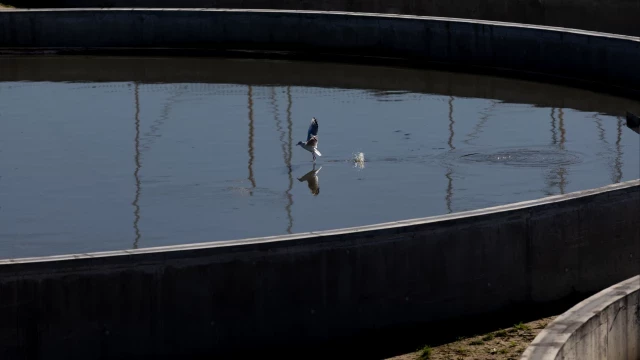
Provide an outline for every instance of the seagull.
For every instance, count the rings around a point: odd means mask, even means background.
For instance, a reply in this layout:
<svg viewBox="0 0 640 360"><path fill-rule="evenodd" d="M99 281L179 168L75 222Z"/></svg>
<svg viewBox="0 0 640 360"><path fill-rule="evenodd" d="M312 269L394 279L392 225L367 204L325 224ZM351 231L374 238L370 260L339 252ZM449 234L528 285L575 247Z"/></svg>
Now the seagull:
<svg viewBox="0 0 640 360"><path fill-rule="evenodd" d="M317 140L318 127L318 123L316 117L312 117L311 123L308 129L308 133L306 142L299 141L296 145L300 145L304 149L312 153L313 155L313 160L315 163L316 155L321 157L321 153L317 150L318 138Z"/></svg>
<svg viewBox="0 0 640 360"><path fill-rule="evenodd" d="M315 167L315 163L314 166L312 170L304 175L300 178L297 179L301 182L306 181L309 188L311 192L316 197L319 193L319 189L318 178L317 173L323 168L321 167L316 170Z"/></svg>

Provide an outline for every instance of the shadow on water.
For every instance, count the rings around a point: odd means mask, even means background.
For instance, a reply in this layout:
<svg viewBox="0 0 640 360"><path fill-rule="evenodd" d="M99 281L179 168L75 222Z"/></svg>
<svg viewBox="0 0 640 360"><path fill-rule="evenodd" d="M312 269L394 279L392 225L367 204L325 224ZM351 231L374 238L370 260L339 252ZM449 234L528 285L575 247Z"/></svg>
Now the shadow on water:
<svg viewBox="0 0 640 360"><path fill-rule="evenodd" d="M454 95L460 98L490 98L509 103L526 103L541 107L557 107L570 108L585 112L595 111L614 116L624 116L624 109L634 112L640 112L640 106L635 99L631 100L566 86L550 86L542 82L520 80L511 78L400 67L324 62L244 60L212 57L108 57L40 56L0 57L0 81L63 81L120 82L137 81L141 83L210 83L227 84L232 83L253 86L296 86L353 89L370 89L375 96L394 98L406 92L441 95L445 96Z"/></svg>

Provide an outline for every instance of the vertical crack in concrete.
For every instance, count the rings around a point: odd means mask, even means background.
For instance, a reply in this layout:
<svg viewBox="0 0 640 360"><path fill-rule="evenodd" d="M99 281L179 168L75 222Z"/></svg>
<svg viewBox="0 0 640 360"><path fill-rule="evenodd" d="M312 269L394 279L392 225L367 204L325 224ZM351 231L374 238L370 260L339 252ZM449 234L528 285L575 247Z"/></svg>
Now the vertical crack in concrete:
<svg viewBox="0 0 640 360"><path fill-rule="evenodd" d="M624 305L617 310L616 314L615 314L613 319L609 325L610 325L608 332L611 332L612 329L616 319L621 311L626 309L627 307Z"/></svg>

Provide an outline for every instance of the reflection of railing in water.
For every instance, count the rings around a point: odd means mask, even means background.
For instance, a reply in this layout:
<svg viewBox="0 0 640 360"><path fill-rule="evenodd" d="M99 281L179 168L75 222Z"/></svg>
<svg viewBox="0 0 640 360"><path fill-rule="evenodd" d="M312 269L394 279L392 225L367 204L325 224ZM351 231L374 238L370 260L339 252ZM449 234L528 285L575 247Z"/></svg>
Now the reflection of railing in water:
<svg viewBox="0 0 640 360"><path fill-rule="evenodd" d="M288 234L292 232L293 222L291 215L291 209L293 202L291 192L293 185L293 180L291 163L292 159L292 115L291 111L292 105L291 86L287 86L286 90L287 96L287 107L286 111L287 115L288 141L288 150L286 163L288 168L289 185L287 189L286 194L288 201L287 208L286 210L289 215L289 225L287 229Z"/></svg>
<svg viewBox="0 0 640 360"><path fill-rule="evenodd" d="M143 142L141 150L143 152L149 150L151 146L160 135L157 135L161 127L167 120L172 107L177 101L178 97L184 94L186 90L190 90L187 85L181 85L173 95L168 98L165 102L160 116L153 121L149 127L149 131L144 134L144 138L146 138L146 142ZM177 86L170 86L171 90Z"/></svg>
<svg viewBox="0 0 640 360"><path fill-rule="evenodd" d="M288 107L288 117L289 139L288 143L289 147L289 152L287 152L287 141L285 141L285 133L282 127L281 121L279 117L279 112L276 97L276 87L271 87L270 97L272 109L277 130L280 134L281 149L283 154L283 159L288 170L289 182L289 187L286 192L287 198L287 204L285 207L288 219L288 223L287 232L290 233L293 226L293 221L291 212L291 208L293 201L291 196L289 193L293 184L291 172L292 172L291 165L291 136L292 127L290 113L290 103Z"/></svg>
<svg viewBox="0 0 640 360"><path fill-rule="evenodd" d="M488 120L490 112L494 109L498 102L494 100L491 100L491 105L483 112L483 116L481 117L479 122L477 123L472 132L467 135L467 139L463 142L469 146L472 139L477 139L478 135L481 133L484 126Z"/></svg>
<svg viewBox="0 0 640 360"><path fill-rule="evenodd" d="M254 151L254 127L253 104L253 90L251 85L249 84L247 98L248 96L248 105L249 131L248 150L249 154L248 167L248 178L251 183L252 188L256 188L256 183L254 177L253 171ZM253 191L248 192L252 197Z"/></svg>
<svg viewBox="0 0 640 360"><path fill-rule="evenodd" d="M135 209L135 217L134 226L136 234L135 247L141 237L138 225L140 218L140 210L139 203L141 191L140 173L142 160L140 155L152 144L156 137L156 133L168 116L171 101L167 101L161 115L147 133L141 135L140 116L140 94L145 92L136 81L135 86L136 116L136 150L135 161L136 195L133 205ZM287 117L288 138L279 115L277 99L277 89L269 87L276 125L279 132L284 161L287 167L289 182L285 193L287 198L286 212L289 219L289 225L286 232L291 232L293 225L291 210L293 203L291 192L293 184L293 180L291 164L292 158L292 124L291 113L292 101L291 86L286 86L286 93L288 104L286 111ZM614 183L620 182L622 178L622 162L621 133L622 119L618 118L617 139L614 149L613 142L608 142L605 135L605 129L602 124L604 120L594 116L599 138L602 143L609 145L608 150L617 155L612 159L611 178ZM256 183L253 171L254 155L254 99L265 95L262 91L249 84L248 93L244 91L248 98L249 124L249 159L248 168L251 187L256 189ZM564 108L551 108L551 144L561 151L565 150L567 138L566 130L564 124ZM566 165L558 164L551 170L547 177L550 195L551 189L564 195L568 177ZM501 103L490 99L491 103L485 110L472 130L462 142L470 145L482 132L494 108ZM456 150L455 135L454 101L455 97L451 94L448 98L448 128L449 134L447 142L450 151ZM213 90L212 93L234 95L239 93L236 88L221 84L188 84L188 90L195 91L204 89ZM455 169L453 164L447 164L445 170L445 176L447 180L445 201L448 212L453 212L452 202L454 190L453 181ZM324 92L311 90L304 93ZM144 143L145 137L149 137L148 142ZM167 91L168 84L162 91ZM172 98L178 97L177 93ZM330 88L325 91L330 92Z"/></svg>
<svg viewBox="0 0 640 360"><path fill-rule="evenodd" d="M561 150L564 151L566 142L566 129L564 125L564 112L563 108L558 108L558 126L560 133L560 141L558 145ZM566 185L566 176L567 170L562 166L558 168L557 172L560 179L559 184L560 194L564 194Z"/></svg>
<svg viewBox="0 0 640 360"><path fill-rule="evenodd" d="M177 97L184 93L180 91L167 100L159 118L152 123L148 132L143 135L149 140L142 145L140 133L140 87L137 81L134 84L136 134L135 139L135 157L136 169L134 174L136 181L136 195L133 203L134 209L134 229L136 236L134 241L133 248L138 248L141 237L141 233L139 229L140 213L140 209L139 202L141 194L141 182L139 174L141 167L141 160L142 152L149 150L153 143L153 139L160 136L155 134L160 130L161 125L167 120L171 106Z"/></svg>
<svg viewBox="0 0 640 360"><path fill-rule="evenodd" d="M609 153L609 157L613 160L609 163L611 171L610 178L613 183L620 183L622 176L621 146L620 145L622 133L622 122L621 118L617 117L617 125L616 144L615 149L612 148L610 143L607 141L604 127L602 125L602 119L596 114L593 115L597 130L598 128L599 139L602 143L602 147Z"/></svg>
<svg viewBox="0 0 640 360"><path fill-rule="evenodd" d="M600 119L596 113L592 117L596 126L598 134L598 139L600 140L601 144L603 150L610 153L611 152L610 145L606 138L606 135L605 130L602 125L602 119ZM602 157L603 153L602 152L598 152L599 157ZM613 177L615 176L611 175L611 179L615 178ZM613 172L613 166L612 168L612 174Z"/></svg>
<svg viewBox="0 0 640 360"><path fill-rule="evenodd" d="M599 140L603 143L605 148L608 147L605 145L610 145L606 139L606 135L605 130L602 126L602 120L597 116L599 115L595 114L591 117L594 119L594 123L596 124L596 128L598 129L598 134Z"/></svg>
<svg viewBox="0 0 640 360"><path fill-rule="evenodd" d="M558 111L558 115L560 134L560 141L559 146L561 150L565 150L566 136L566 130L564 126L564 113L563 108L559 108Z"/></svg>
<svg viewBox="0 0 640 360"><path fill-rule="evenodd" d="M447 209L448 213L453 213L452 207L453 185L453 167L450 165L447 169L447 173L444 175L447 179L447 187L445 199ZM453 116L453 103L454 97L450 95L448 103L449 107L449 112L448 116L449 120L449 136L448 143L450 151L455 150L455 146L453 145L454 133L454 126L455 122Z"/></svg>
<svg viewBox="0 0 640 360"><path fill-rule="evenodd" d="M134 175L136 186L135 198L132 204L134 207L134 220L133 225L135 236L133 247L134 249L138 248L138 243L141 236L138 224L140 219L140 210L139 201L141 190L141 184L139 176L139 171L141 167L140 156L140 118L139 85L136 81L134 85L135 116L134 114L135 124L135 138L134 142L135 146L134 153L135 153L134 160L136 167Z"/></svg>
<svg viewBox="0 0 640 360"><path fill-rule="evenodd" d="M617 127L616 150L616 155L614 161L615 176L614 174L612 180L615 184L621 182L623 176L622 167L622 156L621 141L623 124L623 120L620 116L617 119Z"/></svg>
<svg viewBox="0 0 640 360"><path fill-rule="evenodd" d="M564 150L566 138L566 131L564 127L564 119L562 109L558 109L558 120L555 115L556 108L551 108L550 116L551 122L550 121L551 145L561 150ZM561 165L553 169L546 177L547 185L548 189L544 193L549 196L554 194L551 189L557 185L559 193L564 195L566 184L566 169ZM558 131L560 131L560 138L558 141ZM558 127L556 124L558 121Z"/></svg>

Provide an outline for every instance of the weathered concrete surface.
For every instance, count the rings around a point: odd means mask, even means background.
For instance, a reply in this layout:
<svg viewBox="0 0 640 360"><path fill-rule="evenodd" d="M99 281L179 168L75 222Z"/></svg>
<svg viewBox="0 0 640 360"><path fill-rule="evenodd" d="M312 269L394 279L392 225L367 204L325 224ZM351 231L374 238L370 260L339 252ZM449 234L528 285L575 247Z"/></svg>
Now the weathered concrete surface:
<svg viewBox="0 0 640 360"><path fill-rule="evenodd" d="M463 97L492 99L505 103L529 104L549 108L568 108L582 111L599 113L624 118L627 111L640 113L640 101L595 92L578 88L508 78L466 73L395 67L324 62L286 61L232 61L208 57L133 57L105 56L85 57L56 55L52 56L0 56L0 81L73 81L102 82L177 83L220 84L270 85L371 90L374 96L384 98L398 91Z"/></svg>
<svg viewBox="0 0 640 360"><path fill-rule="evenodd" d="M640 211L640 179L597 189L526 202L456 214L356 228L257 239L100 253L0 261L0 352L2 359L34 358L101 359L164 358L223 355L243 350L310 346L319 347L330 339L352 336L374 328L492 312L508 306L544 303L576 293L592 293L640 272L640 232L637 224Z"/></svg>
<svg viewBox="0 0 640 360"><path fill-rule="evenodd" d="M256 11L128 9L102 10L73 9L69 10L0 11L0 49L17 48L41 49L49 48L85 50L89 48L112 49L132 48L193 49L246 49L268 51L285 51L317 57L320 52L335 56L343 55L379 57L392 57L424 66L435 63L443 64L462 69L508 71L512 74L527 74L538 79L546 74L567 81L578 81L584 86L590 85L601 91L614 91L637 99L640 95L640 72L636 69L640 60L640 38L499 23L442 19L424 17L364 14L274 11Z"/></svg>
<svg viewBox="0 0 640 360"><path fill-rule="evenodd" d="M549 0L541 1L519 0L493 0L477 1L455 0L287 0L14 0L12 4L22 7L127 7L184 8L210 8L278 9L363 12L378 13L391 13L501 21L573 28L639 36L640 0Z"/></svg>
<svg viewBox="0 0 640 360"><path fill-rule="evenodd" d="M538 335L521 356L521 360L560 360L564 359L597 360L621 360L640 359L640 274L614 285L586 299L558 317L543 330Z"/></svg>

